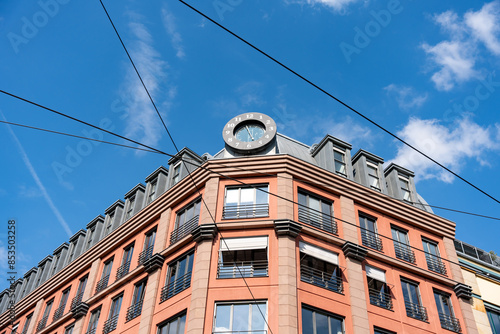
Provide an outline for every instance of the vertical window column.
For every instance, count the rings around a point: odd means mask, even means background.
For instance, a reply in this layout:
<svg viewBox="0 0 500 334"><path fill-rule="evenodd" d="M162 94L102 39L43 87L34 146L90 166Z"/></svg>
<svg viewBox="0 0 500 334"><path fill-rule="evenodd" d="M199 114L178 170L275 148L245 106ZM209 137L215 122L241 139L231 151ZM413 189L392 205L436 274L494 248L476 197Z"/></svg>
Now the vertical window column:
<svg viewBox="0 0 500 334"><path fill-rule="evenodd" d="M170 264L169 263L167 278L165 286L162 288L160 302L162 302L190 287L192 270L193 264L194 253L190 251L190 253L184 256Z"/></svg>
<svg viewBox="0 0 500 334"><path fill-rule="evenodd" d="M259 217L265 217L269 216L268 187L266 184L261 186L241 187L230 187L226 188L225 203L223 210L223 218L226 219L254 218Z"/></svg>
<svg viewBox="0 0 500 334"><path fill-rule="evenodd" d="M363 245L376 250L382 251L383 247L382 240L378 236L376 224L376 220L375 219L360 215L359 218L361 230L361 236Z"/></svg>
<svg viewBox="0 0 500 334"><path fill-rule="evenodd" d="M407 316L426 322L428 318L426 308L422 306L418 285L417 283L406 280L401 280L401 282L406 311Z"/></svg>
<svg viewBox="0 0 500 334"><path fill-rule="evenodd" d="M367 277L369 294L370 304L378 306L385 309L392 310L392 299L388 285L387 286L385 271L368 265L366 265L365 268Z"/></svg>
<svg viewBox="0 0 500 334"><path fill-rule="evenodd" d="M450 296L443 292L438 291L434 291L434 296L436 304L441 325L442 328L458 333L462 332L460 324L458 320L454 315L453 308L451 302Z"/></svg>

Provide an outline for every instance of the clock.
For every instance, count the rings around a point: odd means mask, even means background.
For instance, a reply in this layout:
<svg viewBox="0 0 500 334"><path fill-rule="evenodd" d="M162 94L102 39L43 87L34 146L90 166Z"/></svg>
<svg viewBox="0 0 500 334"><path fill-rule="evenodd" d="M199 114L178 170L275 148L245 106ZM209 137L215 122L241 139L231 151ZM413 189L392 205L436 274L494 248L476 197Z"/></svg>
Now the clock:
<svg viewBox="0 0 500 334"><path fill-rule="evenodd" d="M244 113L233 118L226 124L223 130L223 137L226 144L233 150L240 153L254 153L265 149L275 138L277 132L276 129L276 124L272 118L262 113Z"/></svg>

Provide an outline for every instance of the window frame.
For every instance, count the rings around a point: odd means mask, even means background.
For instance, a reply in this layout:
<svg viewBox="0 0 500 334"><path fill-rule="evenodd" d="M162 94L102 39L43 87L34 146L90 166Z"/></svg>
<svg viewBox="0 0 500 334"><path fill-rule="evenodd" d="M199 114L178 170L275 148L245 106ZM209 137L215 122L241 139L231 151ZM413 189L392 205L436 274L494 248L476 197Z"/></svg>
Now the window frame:
<svg viewBox="0 0 500 334"><path fill-rule="evenodd" d="M334 201L317 194L301 188L297 188L298 221L311 225L324 231L338 235L338 230L334 215L335 210L334 207ZM319 202L320 211L312 207L311 206L311 199L315 200ZM323 212L324 206L329 207L329 213ZM303 195L305 198L305 204L300 202ZM326 223L324 222L326 217Z"/></svg>
<svg viewBox="0 0 500 334"><path fill-rule="evenodd" d="M300 312L302 332L304 332L304 323L305 325L304 317L304 310L312 311L311 323L313 327L311 330L313 334L324 334L317 332L317 328L316 313L327 317L328 321L327 323L330 334L338 334L330 331L330 319L334 319L341 322L341 326L342 334L346 334L345 327L345 317L341 315L337 314L312 306L306 304L302 304Z"/></svg>
<svg viewBox="0 0 500 334"><path fill-rule="evenodd" d="M227 185L224 190L224 205L222 219L243 219L262 218L269 217L269 198L270 200L269 191L269 183L255 183L257 184L245 185ZM253 189L253 199L251 204L241 204L241 194L243 189ZM228 191L234 190L238 189L237 202L227 202L228 196ZM266 199L263 203L257 202L258 198L257 193L261 192L265 193ZM234 216L232 211L230 211L231 215L227 216L227 208L235 209ZM258 190L265 187L267 188L264 190ZM258 209L262 206L262 212Z"/></svg>
<svg viewBox="0 0 500 334"><path fill-rule="evenodd" d="M405 308L406 314L407 316L421 321L428 322L428 317L426 308L423 306L422 301L419 285L419 283L405 278L401 277L401 284L403 295L403 300L405 304ZM424 308L422 309L426 312L423 312L423 317L418 318L418 317L413 316L409 315L407 306L406 304L407 302L415 305L419 308ZM417 298L417 301L412 301L413 297L411 291L407 289L407 294L411 300L406 300L403 285L403 283L407 284L407 286L411 286L415 288L415 294ZM417 313L421 313L421 309L417 309ZM412 312L414 312L413 309Z"/></svg>
<svg viewBox="0 0 500 334"><path fill-rule="evenodd" d="M381 252L383 251L383 244L381 239L378 233L377 218L367 214L360 212L359 211L358 216L359 224L361 236L362 245ZM371 222L373 226L373 231L369 229L369 225L365 222ZM363 220L365 227L363 227Z"/></svg>
<svg viewBox="0 0 500 334"><path fill-rule="evenodd" d="M346 155L346 151L338 148L334 146L333 149L334 170L336 174L347 178L347 170ZM337 169L337 163L343 166L345 172L343 173ZM341 155L342 156L342 160L338 160L335 153L337 153Z"/></svg>
<svg viewBox="0 0 500 334"><path fill-rule="evenodd" d="M167 273L165 279L165 284L161 291L160 303L178 294L187 289L191 286L192 274L194 263L194 256L195 252L193 248L169 263L167 267ZM184 272L182 273L179 272L179 268L182 264L182 260L188 260L184 266ZM175 264L175 279L171 281L172 270L173 270ZM180 290L176 289L178 284L182 284L182 288Z"/></svg>
<svg viewBox="0 0 500 334"><path fill-rule="evenodd" d="M381 185L381 181L380 172L378 166L378 164L367 160L366 162L368 179L368 185L370 188L380 192L382 191ZM371 181L377 179L377 183L378 187L374 186ZM376 174L374 176L371 172L375 171Z"/></svg>
<svg viewBox="0 0 500 334"><path fill-rule="evenodd" d="M181 180L180 176L181 174L181 170L182 166L181 165L182 161L178 161L172 168L172 186L173 186L179 182Z"/></svg>
<svg viewBox="0 0 500 334"><path fill-rule="evenodd" d="M228 333L227 331L216 331L217 317L217 307L220 305L231 305L231 309L229 319L229 327L230 325L229 333L233 332L234 322L233 323L234 315L234 305L248 305L249 309L248 316L249 322L248 322L250 329L246 329L248 333L257 333L262 332L262 334L266 333L268 329L268 300L258 300L254 300L230 301L225 301L215 302L214 309L213 321L212 330L212 334L223 333ZM251 329L251 325L253 318L252 316L253 308L254 307L250 308L250 305L256 305L258 313L264 313L265 317L264 322L264 329ZM265 304L265 310L260 309L259 304Z"/></svg>
<svg viewBox="0 0 500 334"><path fill-rule="evenodd" d="M391 231L391 235L393 242L394 249L396 258L400 259L409 263L415 264L416 258L412 247L410 244L409 231L398 226L392 224L390 225ZM404 234L405 239L403 243L400 239L401 234Z"/></svg>
<svg viewBox="0 0 500 334"><path fill-rule="evenodd" d="M168 331L163 334L184 334L186 328L187 314L187 310L183 310L177 314L158 324L156 333L158 334L162 334L162 330L163 330L165 326L169 326L178 320L183 320L183 322L181 322L182 326L178 326L177 329L176 333L170 333L170 328L167 328ZM183 329L183 331L180 330Z"/></svg>
<svg viewBox="0 0 500 334"><path fill-rule="evenodd" d="M410 181L408 177L398 174L398 181L399 187L401 190L402 197L403 201L404 201L408 203L413 203L413 200L411 192ZM408 199L405 198L406 193L408 195ZM406 184L407 188L404 187Z"/></svg>
<svg viewBox="0 0 500 334"><path fill-rule="evenodd" d="M134 196L130 196L128 200L128 205L126 214L125 219L126 220L130 219L134 214L135 208L134 208L136 200L136 195L132 195Z"/></svg>

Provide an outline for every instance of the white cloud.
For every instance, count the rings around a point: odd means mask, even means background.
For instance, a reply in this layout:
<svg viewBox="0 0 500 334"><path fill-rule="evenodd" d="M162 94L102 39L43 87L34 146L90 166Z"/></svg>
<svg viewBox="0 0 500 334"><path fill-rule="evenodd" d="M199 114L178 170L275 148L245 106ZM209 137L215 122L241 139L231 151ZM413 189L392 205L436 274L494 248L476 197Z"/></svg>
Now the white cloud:
<svg viewBox="0 0 500 334"><path fill-rule="evenodd" d="M19 196L25 198L34 198L41 197L44 195L43 194L40 190L40 189L33 187L28 187L24 185L20 185L19 188Z"/></svg>
<svg viewBox="0 0 500 334"><path fill-rule="evenodd" d="M360 1L358 0L285 0L286 3L290 3L307 4L312 6L317 5L322 5L330 8L338 12L342 12L343 11L351 4Z"/></svg>
<svg viewBox="0 0 500 334"><path fill-rule="evenodd" d="M433 119L427 120L412 118L408 123L397 135L443 165L458 173L464 168L467 163L474 164L487 165L486 152L500 149L499 143L495 139L495 127L482 127L465 117L449 127L440 124L438 120ZM393 162L414 171L418 179L437 179L450 184L453 180L452 175L407 146L400 145L395 158L387 163Z"/></svg>
<svg viewBox="0 0 500 334"><path fill-rule="evenodd" d="M419 94L411 87L406 86L402 85L391 84L383 88L387 91L388 95L394 96L400 108L404 110L407 110L421 107L427 100L428 96L428 93L423 94Z"/></svg>
<svg viewBox="0 0 500 334"><path fill-rule="evenodd" d="M177 29L175 21L176 19L172 13L164 6L162 9L162 20L165 28L167 32L171 39L172 46L176 51L176 56L181 59L185 58L185 54L181 36Z"/></svg>
<svg viewBox="0 0 500 334"><path fill-rule="evenodd" d="M438 90L448 91L454 88L456 84L465 82L473 78L478 77L479 71L475 67L481 53L480 44L484 44L487 50L495 55L500 55L500 42L498 38L500 30L500 8L498 0L484 5L480 10L474 12L471 10L464 14L463 18L453 11L447 11L433 17L435 23L441 26L442 30L449 35L449 39L441 41L435 45L430 45L426 42L422 43L422 48L426 53L431 63L438 68L431 78Z"/></svg>
<svg viewBox="0 0 500 334"><path fill-rule="evenodd" d="M327 122L323 122L322 127L324 132L349 143L362 147L366 147L368 148L373 146L374 135L369 128L364 126L359 123L355 122L352 118L348 116L342 120L338 120ZM317 142L323 138L317 138Z"/></svg>
<svg viewBox="0 0 500 334"><path fill-rule="evenodd" d="M155 146L159 141L165 131L161 122L153 106L137 75L131 65L127 63L128 70L126 76L121 92L121 96L124 102L127 114L128 114L125 135L141 142L146 145ZM175 87L163 87L167 78L167 73L168 65L154 48L152 36L143 24L136 22L131 22L130 28L135 38L131 48L131 55L144 82L160 111L168 109L176 93ZM165 120L165 114L161 115Z"/></svg>
<svg viewBox="0 0 500 334"><path fill-rule="evenodd" d="M498 2L491 2L483 6L482 9L476 12L469 12L464 15L465 22L472 32L472 35L485 44L488 49L496 55L500 55L500 42L498 38L500 30L500 6Z"/></svg>

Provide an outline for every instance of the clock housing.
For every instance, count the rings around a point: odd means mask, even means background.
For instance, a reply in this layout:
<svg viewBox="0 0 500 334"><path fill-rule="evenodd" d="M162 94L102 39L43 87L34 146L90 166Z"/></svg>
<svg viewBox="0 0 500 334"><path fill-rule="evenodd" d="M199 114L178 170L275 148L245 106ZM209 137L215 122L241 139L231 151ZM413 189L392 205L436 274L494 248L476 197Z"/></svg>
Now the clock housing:
<svg viewBox="0 0 500 334"><path fill-rule="evenodd" d="M239 115L231 119L225 126L223 130L223 137L226 144L231 150L240 153L249 154L261 151L268 147L275 139L276 133L277 133L276 124L272 118L262 113L249 112Z"/></svg>

